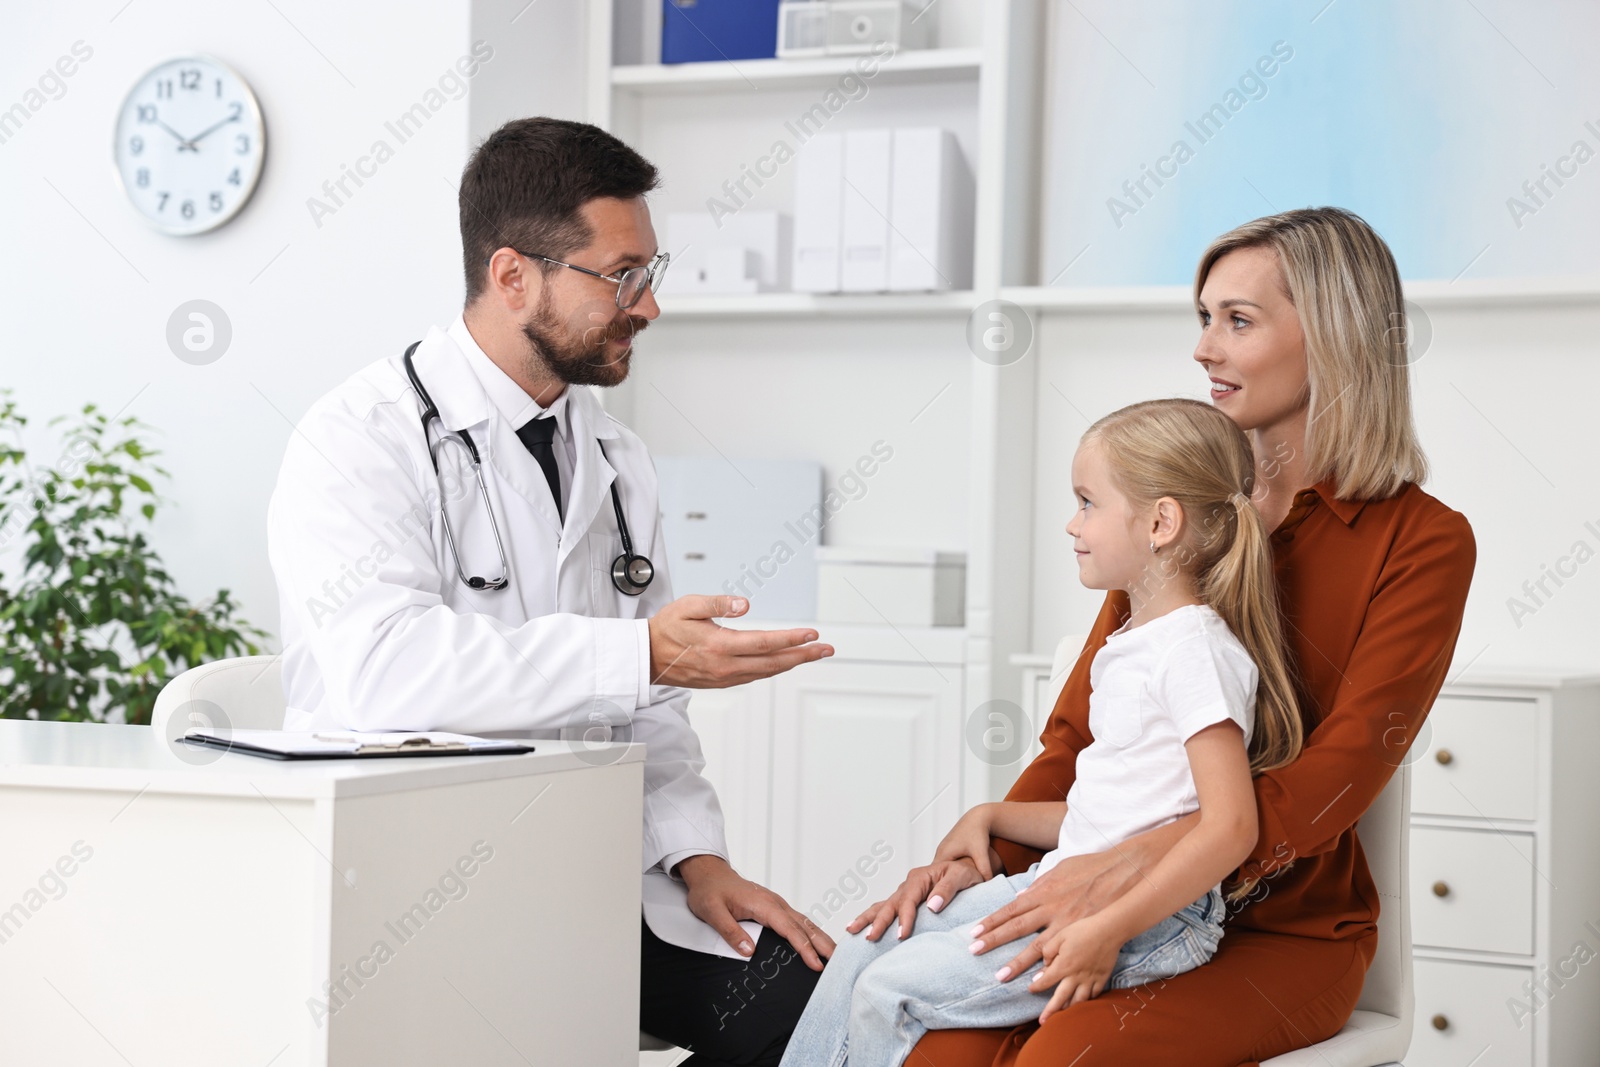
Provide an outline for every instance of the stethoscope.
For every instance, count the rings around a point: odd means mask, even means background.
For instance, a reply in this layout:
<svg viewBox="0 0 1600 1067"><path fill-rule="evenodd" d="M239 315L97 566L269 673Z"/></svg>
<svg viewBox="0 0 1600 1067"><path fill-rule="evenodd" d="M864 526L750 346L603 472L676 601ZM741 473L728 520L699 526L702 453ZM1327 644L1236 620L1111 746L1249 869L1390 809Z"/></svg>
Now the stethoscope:
<svg viewBox="0 0 1600 1067"><path fill-rule="evenodd" d="M408 379L424 405L421 421L435 474L439 478L438 451L449 441L466 448L489 519L499 555L501 577L489 579L467 575L463 569L444 500L443 487L440 483L440 508L447 538L460 581L473 590L499 590L509 585L509 569L498 526L483 477L479 452L467 429L452 433L445 429L438 410L415 371L412 356L421 341L413 343L406 351L403 360ZM640 596L653 581L653 564L646 556L636 555L614 478L609 488L623 551L612 563L611 576L617 590L627 596ZM440 423L440 438L435 442L429 428L432 421ZM604 446L597 439L603 458Z"/></svg>

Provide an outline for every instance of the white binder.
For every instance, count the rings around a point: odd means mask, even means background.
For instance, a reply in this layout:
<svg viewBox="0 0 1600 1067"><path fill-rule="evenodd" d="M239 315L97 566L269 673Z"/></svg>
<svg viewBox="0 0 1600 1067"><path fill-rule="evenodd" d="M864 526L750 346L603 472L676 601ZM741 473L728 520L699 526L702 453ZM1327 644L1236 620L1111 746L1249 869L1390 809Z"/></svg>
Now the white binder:
<svg viewBox="0 0 1600 1067"><path fill-rule="evenodd" d="M840 287L840 246L844 137L837 133L817 133L800 147L796 161L794 205L792 288L801 292L837 292Z"/></svg>
<svg viewBox="0 0 1600 1067"><path fill-rule="evenodd" d="M843 238L840 277L843 291L877 292L889 289L888 260L889 256L891 169L894 131L887 129L849 130L844 136Z"/></svg>
<svg viewBox="0 0 1600 1067"><path fill-rule="evenodd" d="M958 145L951 131L935 127L895 129L893 139L891 215L888 264L890 291L967 289L971 287L973 208L972 183Z"/></svg>

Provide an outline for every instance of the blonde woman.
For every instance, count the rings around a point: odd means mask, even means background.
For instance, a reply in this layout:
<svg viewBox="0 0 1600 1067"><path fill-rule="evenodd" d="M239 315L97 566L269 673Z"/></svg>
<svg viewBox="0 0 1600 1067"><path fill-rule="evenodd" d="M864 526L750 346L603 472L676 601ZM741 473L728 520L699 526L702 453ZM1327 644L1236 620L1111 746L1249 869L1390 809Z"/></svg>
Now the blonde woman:
<svg viewBox="0 0 1600 1067"><path fill-rule="evenodd" d="M1354 827L1403 758L1443 683L1457 638L1475 561L1475 543L1466 519L1420 489L1427 470L1411 417L1402 288L1390 250L1362 219L1344 210L1318 207L1258 219L1218 238L1201 258L1194 287L1200 334L1194 357L1210 381L1212 403L1249 435L1258 466L1254 504L1267 528L1306 737L1298 759L1254 777L1256 842L1235 877L1249 892L1227 924L1227 934L1208 965L1152 986L1109 992L1051 1016L1044 1026L930 1031L911 1059L921 1067L1095 1067L1133 1063L1217 1067L1245 1065L1329 1038L1350 1018L1376 948L1378 900ZM1022 975L1038 961L1042 944L1128 895L1193 828L1200 816L1192 814L1096 854L1072 857L1035 881L1025 894L983 919L985 950L1039 933L1021 953L997 952L996 968ZM1111 592L1043 735L1045 750L1023 773L1007 798L1014 801L1058 800L1073 786L1080 755L1094 738L1090 713L1091 667L1110 636L1129 618L1129 596ZM974 858L953 847L910 875L893 897L868 911L867 921L911 929L922 901L941 902L982 877ZM1039 854L1022 843L996 838L992 844L1005 871L1024 871Z"/></svg>
<svg viewBox="0 0 1600 1067"><path fill-rule="evenodd" d="M1072 465L1074 491L1082 504L1069 524L1082 582L1090 588L1127 590L1132 611L1095 660L1090 718L1097 739L1080 755L1076 780L1064 800L982 804L962 817L941 848L973 854L986 867L991 833L1051 851L1023 873L996 877L958 893L948 906L924 916L913 937L884 939L887 923L838 945L789 1043L782 1067L899 1067L927 1030L1041 1020L1101 993L1174 977L1203 965L1218 947L1225 910L1220 881L1250 854L1258 824L1250 775L1291 762L1302 744L1301 723L1283 647L1265 528L1247 498L1253 483L1253 455L1244 434L1224 415L1197 400L1164 400L1132 405L1097 422L1085 433ZM1027 981L1007 982L977 952L985 929L971 925L1011 900L1063 860L1116 846L1136 834L1198 811L1199 822L1131 892L1092 917L1057 932L1043 948L1046 960ZM1005 947L1018 953L1036 940L1029 932Z"/></svg>

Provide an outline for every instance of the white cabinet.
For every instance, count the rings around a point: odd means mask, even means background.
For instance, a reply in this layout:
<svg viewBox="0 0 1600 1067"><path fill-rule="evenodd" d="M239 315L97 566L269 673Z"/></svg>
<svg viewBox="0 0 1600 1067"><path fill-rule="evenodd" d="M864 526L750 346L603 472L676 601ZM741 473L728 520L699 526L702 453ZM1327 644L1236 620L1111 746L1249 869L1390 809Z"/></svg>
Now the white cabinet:
<svg viewBox="0 0 1600 1067"><path fill-rule="evenodd" d="M964 632L953 628L841 627L833 624L817 627L836 648L835 656L770 679L729 690L696 692L688 710L707 757L706 775L717 788L726 819L732 861L741 874L769 885L835 937L867 904L890 893L912 866L925 863L959 814L963 767Z"/></svg>
<svg viewBox="0 0 1600 1067"><path fill-rule="evenodd" d="M1600 1049L1600 975L1590 973L1600 959L1600 773L1600 679L1560 677L1476 675L1445 686L1410 757L1415 760L1410 864L1417 1022L1407 1067L1588 1067Z"/></svg>

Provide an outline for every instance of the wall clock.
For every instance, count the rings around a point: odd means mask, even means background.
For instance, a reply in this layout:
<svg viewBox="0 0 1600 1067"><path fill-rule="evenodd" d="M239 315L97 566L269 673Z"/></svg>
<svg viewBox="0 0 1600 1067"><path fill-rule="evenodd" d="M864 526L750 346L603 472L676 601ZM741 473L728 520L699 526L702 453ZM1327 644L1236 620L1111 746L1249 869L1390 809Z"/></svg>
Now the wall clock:
<svg viewBox="0 0 1600 1067"><path fill-rule="evenodd" d="M261 176L266 150L264 121L255 94L240 75L216 59L200 55L170 59L147 72L129 91L117 120L114 161L123 189L135 209L153 226L172 235L193 235L213 229L234 218L249 200Z"/></svg>

